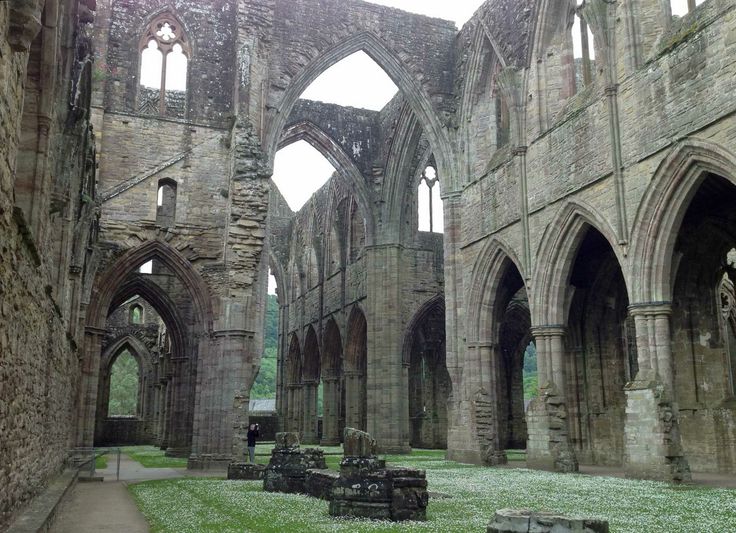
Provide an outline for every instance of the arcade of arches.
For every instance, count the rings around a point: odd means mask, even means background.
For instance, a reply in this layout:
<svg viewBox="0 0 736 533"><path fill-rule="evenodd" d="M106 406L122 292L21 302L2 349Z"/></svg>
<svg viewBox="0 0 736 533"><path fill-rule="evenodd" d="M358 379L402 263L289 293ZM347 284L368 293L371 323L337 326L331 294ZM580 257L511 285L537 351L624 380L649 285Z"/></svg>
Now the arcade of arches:
<svg viewBox="0 0 736 533"><path fill-rule="evenodd" d="M29 0L0 3L0 233L0 375L1 467L0 530L55 478L73 448L109 443L153 443L197 469L215 468L245 457L249 397L263 354L268 271L277 279L279 308L277 410L279 428L300 432L304 442L339 443L344 426L369 430L383 452L407 452L413 447L446 448L449 459L488 465L505 463L508 449L526 449L528 466L568 472L587 464L618 468L635 477L683 481L692 471L736 473L736 116L731 114L736 0L690 1L688 13L676 17L662 0L487 0L460 31L451 23L356 0L223 0L120 2L113 0ZM399 92L377 112L299 98L325 70L356 52L365 52L393 81ZM336 169L331 178L295 213L270 180L276 152L305 140ZM133 358L133 402L123 415L111 408L118 361ZM536 353L538 386L535 399L525 401L524 354Z"/></svg>

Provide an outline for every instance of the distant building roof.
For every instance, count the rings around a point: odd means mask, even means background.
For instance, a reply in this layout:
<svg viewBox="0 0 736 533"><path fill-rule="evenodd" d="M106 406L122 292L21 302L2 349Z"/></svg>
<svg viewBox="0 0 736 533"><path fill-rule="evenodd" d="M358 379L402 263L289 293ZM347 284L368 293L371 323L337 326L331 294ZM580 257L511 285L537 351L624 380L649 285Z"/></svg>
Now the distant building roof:
<svg viewBox="0 0 736 533"><path fill-rule="evenodd" d="M276 399L251 399L249 403L249 412L276 412Z"/></svg>

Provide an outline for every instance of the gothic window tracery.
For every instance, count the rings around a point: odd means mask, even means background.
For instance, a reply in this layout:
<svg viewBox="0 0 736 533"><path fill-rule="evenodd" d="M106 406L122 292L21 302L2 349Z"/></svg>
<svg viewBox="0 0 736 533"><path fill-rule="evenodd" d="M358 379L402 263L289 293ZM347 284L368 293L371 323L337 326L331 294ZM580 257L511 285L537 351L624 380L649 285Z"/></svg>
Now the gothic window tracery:
<svg viewBox="0 0 736 533"><path fill-rule="evenodd" d="M191 52L187 39L180 24L172 15L164 13L153 20L141 40L140 49L140 82L141 88L140 111L146 113L157 113L162 115L172 112L181 113L184 101L182 97L186 92L189 60Z"/></svg>
<svg viewBox="0 0 736 533"><path fill-rule="evenodd" d="M577 0L577 8L573 18L572 28L571 26L573 48L574 78L575 94L592 82L594 74L594 62L595 58L594 41L594 37L584 18L580 15L580 9L584 4L583 0Z"/></svg>
<svg viewBox="0 0 736 533"><path fill-rule="evenodd" d="M725 272L719 284L718 295L721 321L722 335L724 343L730 390L731 395L736 395L736 287L728 272ZM736 264L736 249L732 249L727 256L727 263L732 269Z"/></svg>

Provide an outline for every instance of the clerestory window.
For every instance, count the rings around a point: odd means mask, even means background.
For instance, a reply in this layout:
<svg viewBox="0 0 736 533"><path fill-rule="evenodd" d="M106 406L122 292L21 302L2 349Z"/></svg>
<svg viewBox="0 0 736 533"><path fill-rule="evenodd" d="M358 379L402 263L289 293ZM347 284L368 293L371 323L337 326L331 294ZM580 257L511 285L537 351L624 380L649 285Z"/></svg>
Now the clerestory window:
<svg viewBox="0 0 736 533"><path fill-rule="evenodd" d="M418 190L418 230L437 233L444 233L443 204L440 186L435 167L429 166L424 171L420 179Z"/></svg>
<svg viewBox="0 0 736 533"><path fill-rule="evenodd" d="M140 96L140 111L146 113L157 113L163 115L183 115L185 106L189 58L191 54L187 39L180 24L170 14L163 14L155 19L149 26L141 41Z"/></svg>

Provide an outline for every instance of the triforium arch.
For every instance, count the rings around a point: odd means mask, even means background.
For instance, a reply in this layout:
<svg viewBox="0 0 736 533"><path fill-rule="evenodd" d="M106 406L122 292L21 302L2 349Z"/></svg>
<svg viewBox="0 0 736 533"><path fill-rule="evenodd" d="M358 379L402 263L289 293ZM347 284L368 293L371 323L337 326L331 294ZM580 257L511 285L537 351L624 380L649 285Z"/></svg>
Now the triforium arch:
<svg viewBox="0 0 736 533"><path fill-rule="evenodd" d="M342 430L344 426L344 409L343 342L339 327L334 317L330 317L325 324L323 332L322 355L322 374L321 378L323 389L323 427L321 443L325 445L335 445L341 441Z"/></svg>
<svg viewBox="0 0 736 533"><path fill-rule="evenodd" d="M454 165L450 150L451 145L446 130L442 125L431 101L424 88L409 72L406 66L373 32L367 30L349 36L311 61L304 69L292 79L282 96L276 112L272 117L268 125L265 140L265 147L272 163L278 147L284 127L291 111L298 98L307 88L314 81L328 68L356 52L363 51L369 56L387 73L402 92L420 121L433 146L437 147L437 158L441 173L450 176L454 176Z"/></svg>
<svg viewBox="0 0 736 533"><path fill-rule="evenodd" d="M629 316L629 290L618 245L612 228L591 210L579 204L567 204L548 228L537 259L537 313L533 313L534 332L540 367L546 370L539 378L545 393L554 396L564 414L559 424L550 422L551 418L543 405L534 404L527 421L535 426L535 435L543 434L538 425L547 426L549 442L563 442L565 447L550 446L542 453L540 443L535 441L533 463L544 464L543 454L549 453L549 465L561 470L576 470L578 461L588 464L621 466L624 460L624 432L626 405L625 385L634 378L637 370L633 323Z"/></svg>
<svg viewBox="0 0 736 533"><path fill-rule="evenodd" d="M366 222L366 235L369 245L373 238L375 223L372 212L368 207L372 205L372 196L365 179L353 160L337 142L320 128L312 122L307 120L303 120L292 124L287 125L283 131L282 136L277 148L279 150L301 140L306 141L326 158L337 171L338 175L343 176L349 188L357 198Z"/></svg>
<svg viewBox="0 0 736 533"><path fill-rule="evenodd" d="M410 445L415 448L424 448L447 449L448 412L447 407L452 390L452 386L446 364L445 313L444 297L436 296L423 304L414 316L406 330L404 340L404 366L408 368L408 397Z"/></svg>
<svg viewBox="0 0 736 533"><path fill-rule="evenodd" d="M349 315L347 325L346 342L344 363L345 401L345 422L346 426L358 429L365 430L367 426L367 370L368 364L367 341L367 323L365 315L359 305L354 305Z"/></svg>
<svg viewBox="0 0 736 533"><path fill-rule="evenodd" d="M695 471L736 472L736 441L732 430L736 412L734 332L732 318L735 271L736 227L732 207L736 197L736 155L716 143L690 137L678 144L662 161L645 195L636 219L636 234L640 237L632 244L640 261L636 266L635 302L631 307L636 323L641 377L630 394L641 394L645 377L665 387L664 401L677 425L677 433L667 432L670 455L680 459L660 467L684 471L688 463ZM640 467L635 454L630 454L630 468Z"/></svg>

